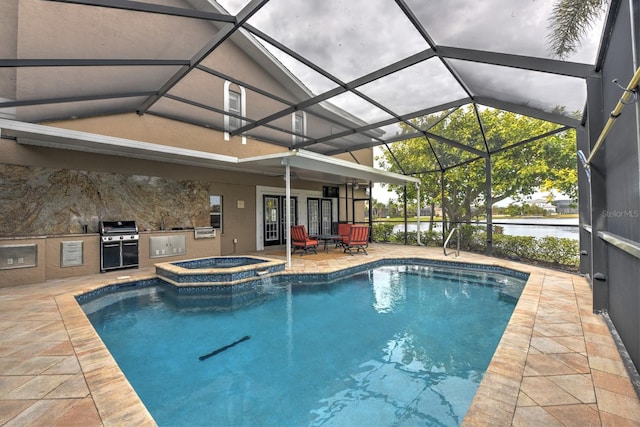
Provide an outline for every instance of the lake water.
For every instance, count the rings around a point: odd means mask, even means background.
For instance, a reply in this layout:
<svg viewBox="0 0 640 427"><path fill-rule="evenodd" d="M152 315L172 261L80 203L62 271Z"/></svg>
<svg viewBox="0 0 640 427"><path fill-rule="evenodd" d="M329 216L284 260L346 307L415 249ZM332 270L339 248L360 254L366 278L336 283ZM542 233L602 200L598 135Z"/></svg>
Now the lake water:
<svg viewBox="0 0 640 427"><path fill-rule="evenodd" d="M579 218L574 218L500 218L493 221L494 225L498 225L504 228L504 234L509 235L532 236L538 238L550 236L564 238L579 239ZM417 223L408 223L408 231L417 231ZM404 231L404 224L399 224L394 227L394 232ZM429 226L428 220L427 221L421 221L421 230L427 230ZM440 222L434 224L434 230L440 231L443 228Z"/></svg>

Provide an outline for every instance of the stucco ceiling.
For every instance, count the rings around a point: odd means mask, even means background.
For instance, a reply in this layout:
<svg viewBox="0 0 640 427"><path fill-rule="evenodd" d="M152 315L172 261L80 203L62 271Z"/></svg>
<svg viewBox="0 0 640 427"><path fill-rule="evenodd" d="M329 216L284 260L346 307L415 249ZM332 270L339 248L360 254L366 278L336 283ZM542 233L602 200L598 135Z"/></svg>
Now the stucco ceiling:
<svg viewBox="0 0 640 427"><path fill-rule="evenodd" d="M133 140L10 120L0 118L0 128L4 137L14 139L21 144L75 151L133 158L179 164L205 168L210 168L285 178L289 166L289 178L321 182L325 184L357 184L367 186L371 183L383 183L401 185L420 182L418 178L389 172L368 166L355 164L350 162L303 150L291 150L273 154L242 158Z"/></svg>

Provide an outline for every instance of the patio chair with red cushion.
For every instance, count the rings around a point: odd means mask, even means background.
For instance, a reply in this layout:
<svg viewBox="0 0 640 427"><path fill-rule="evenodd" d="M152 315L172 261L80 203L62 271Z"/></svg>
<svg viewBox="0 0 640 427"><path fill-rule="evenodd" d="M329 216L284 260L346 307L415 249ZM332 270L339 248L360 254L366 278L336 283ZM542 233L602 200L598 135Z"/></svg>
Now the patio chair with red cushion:
<svg viewBox="0 0 640 427"><path fill-rule="evenodd" d="M370 228L365 225L351 225L349 236L345 239L343 239L343 245L345 254L347 251L353 256L352 249L357 249L357 253L361 250L367 255L366 248L368 247L369 239Z"/></svg>
<svg viewBox="0 0 640 427"><path fill-rule="evenodd" d="M314 251L312 252L317 253L318 240L309 236L304 225L296 225L291 227L291 237L292 253L299 249L302 250L301 256L309 251Z"/></svg>
<svg viewBox="0 0 640 427"><path fill-rule="evenodd" d="M352 224L346 223L338 223L337 226L337 230L336 234L340 236L339 238L335 239L336 244L336 248L342 246L345 240L348 240Z"/></svg>

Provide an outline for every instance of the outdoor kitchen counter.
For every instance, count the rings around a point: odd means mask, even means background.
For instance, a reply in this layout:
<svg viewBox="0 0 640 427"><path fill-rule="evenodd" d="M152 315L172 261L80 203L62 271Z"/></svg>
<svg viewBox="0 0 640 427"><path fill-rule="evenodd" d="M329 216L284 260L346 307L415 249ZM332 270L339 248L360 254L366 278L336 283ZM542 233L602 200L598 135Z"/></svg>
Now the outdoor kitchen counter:
<svg viewBox="0 0 640 427"><path fill-rule="evenodd" d="M86 234L80 233L62 235L18 236L0 238L0 287L7 287L35 283L40 283L41 281L89 274L93 274L99 270L99 246L100 238L97 233Z"/></svg>
<svg viewBox="0 0 640 427"><path fill-rule="evenodd" d="M100 273L100 249L101 237L99 233L71 233L62 235L48 235L0 237L0 260L4 260L4 264L0 267L0 287L7 287L39 283L49 280ZM195 228L181 230L146 230L140 232L139 247L139 268L152 267L157 263L215 256L221 255L220 238L196 238ZM161 243L163 238L170 239L169 245L174 244L176 239L184 243L174 254L172 245L167 253L152 257L151 243ZM6 261L10 259L11 265Z"/></svg>

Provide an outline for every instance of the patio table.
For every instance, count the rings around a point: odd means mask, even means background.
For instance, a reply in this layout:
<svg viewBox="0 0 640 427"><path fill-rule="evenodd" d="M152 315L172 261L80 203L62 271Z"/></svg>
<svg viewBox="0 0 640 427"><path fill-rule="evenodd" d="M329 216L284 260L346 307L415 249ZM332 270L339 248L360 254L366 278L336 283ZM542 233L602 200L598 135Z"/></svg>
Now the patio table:
<svg viewBox="0 0 640 427"><path fill-rule="evenodd" d="M341 238L341 236L336 234L321 234L316 236L317 240L322 240L324 243L324 252L328 252L328 242L330 241L334 241L337 239Z"/></svg>

